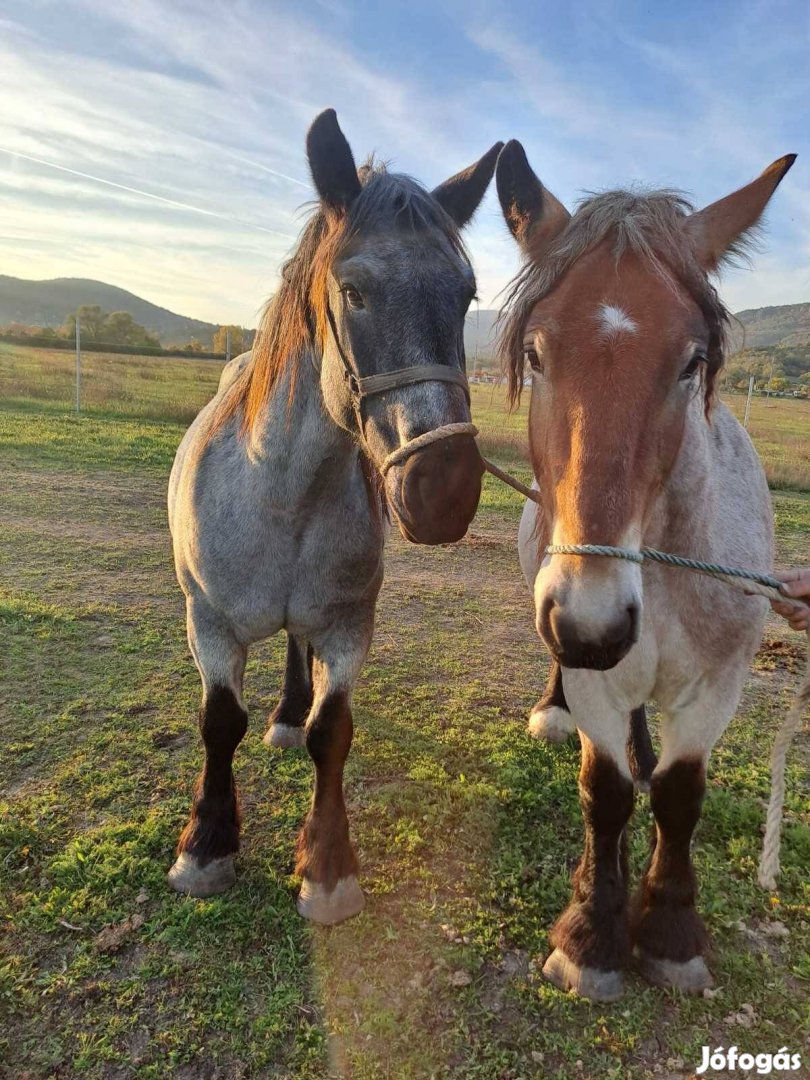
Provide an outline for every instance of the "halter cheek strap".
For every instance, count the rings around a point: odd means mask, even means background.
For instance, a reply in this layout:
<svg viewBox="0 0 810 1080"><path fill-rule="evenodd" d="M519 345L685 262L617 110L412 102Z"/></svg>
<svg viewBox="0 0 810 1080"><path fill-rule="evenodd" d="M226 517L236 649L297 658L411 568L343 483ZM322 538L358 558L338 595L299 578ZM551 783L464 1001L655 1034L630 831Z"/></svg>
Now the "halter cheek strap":
<svg viewBox="0 0 810 1080"><path fill-rule="evenodd" d="M327 304L326 312L331 333L344 370L359 428L362 435L364 424L361 404L365 399L393 389L425 382L446 382L462 386L469 406L470 396L466 374L460 369L437 364L422 364L370 376L360 376L348 361L341 343L331 306ZM442 428L433 429L437 432L450 428L459 428L465 425L446 425ZM399 453L412 445L417 440L412 440L393 453ZM447 437L453 434L468 433L454 430L438 437ZM414 446L412 452L424 445ZM384 469L389 468L392 463L384 465Z"/></svg>

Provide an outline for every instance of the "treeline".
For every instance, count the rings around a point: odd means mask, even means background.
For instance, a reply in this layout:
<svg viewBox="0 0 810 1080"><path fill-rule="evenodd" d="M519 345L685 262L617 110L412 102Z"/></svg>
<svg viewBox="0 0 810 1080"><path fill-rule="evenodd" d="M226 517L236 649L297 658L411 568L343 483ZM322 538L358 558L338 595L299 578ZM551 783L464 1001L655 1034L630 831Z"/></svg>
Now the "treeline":
<svg viewBox="0 0 810 1080"><path fill-rule="evenodd" d="M107 313L99 305L81 305L76 312L69 314L60 328L32 326L20 323L11 323L0 327L0 336L17 342L56 347L72 346L76 338L76 326L78 321L81 346L91 351L101 351L106 347L115 352L126 352L142 350L147 353L187 353L200 356L235 356L251 347L256 332L236 325L221 326L215 331L210 345L194 339L186 343L164 347L158 337L136 322L129 312L122 311Z"/></svg>
<svg viewBox="0 0 810 1080"><path fill-rule="evenodd" d="M810 343L805 344L773 345L742 350L729 358L724 373L723 384L730 389L746 389L752 375L755 380L755 389L777 393L791 392L810 397Z"/></svg>

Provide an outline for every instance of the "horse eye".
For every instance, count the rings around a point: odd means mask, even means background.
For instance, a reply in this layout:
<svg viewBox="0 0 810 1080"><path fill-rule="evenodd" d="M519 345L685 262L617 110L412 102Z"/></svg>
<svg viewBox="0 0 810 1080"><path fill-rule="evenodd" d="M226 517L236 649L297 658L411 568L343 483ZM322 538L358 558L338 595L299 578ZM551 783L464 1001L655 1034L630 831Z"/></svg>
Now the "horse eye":
<svg viewBox="0 0 810 1080"><path fill-rule="evenodd" d="M539 373L543 373L543 366L537 351L532 347L524 349L524 355L530 366L533 370Z"/></svg>
<svg viewBox="0 0 810 1080"><path fill-rule="evenodd" d="M707 363L707 357L702 353L699 352L694 354L687 365L680 374L679 381L688 381L696 374L701 364Z"/></svg>
<svg viewBox="0 0 810 1080"><path fill-rule="evenodd" d="M362 295L354 286L348 285L341 288L349 307L354 310L364 309L365 305Z"/></svg>

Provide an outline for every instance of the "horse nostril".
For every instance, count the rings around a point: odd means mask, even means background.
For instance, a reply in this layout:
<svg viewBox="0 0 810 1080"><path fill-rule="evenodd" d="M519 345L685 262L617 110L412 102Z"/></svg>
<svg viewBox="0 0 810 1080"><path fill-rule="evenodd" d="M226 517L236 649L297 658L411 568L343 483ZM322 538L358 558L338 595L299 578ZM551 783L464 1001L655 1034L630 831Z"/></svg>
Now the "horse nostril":
<svg viewBox="0 0 810 1080"><path fill-rule="evenodd" d="M629 626L628 639L634 642L638 640L640 616L640 609L638 603L633 603L627 606L627 613L629 621Z"/></svg>
<svg viewBox="0 0 810 1080"><path fill-rule="evenodd" d="M543 599L540 608L538 623L538 629L542 637L548 641L554 642L559 646L561 643L560 638L555 625L560 613L556 600L553 595L546 595Z"/></svg>

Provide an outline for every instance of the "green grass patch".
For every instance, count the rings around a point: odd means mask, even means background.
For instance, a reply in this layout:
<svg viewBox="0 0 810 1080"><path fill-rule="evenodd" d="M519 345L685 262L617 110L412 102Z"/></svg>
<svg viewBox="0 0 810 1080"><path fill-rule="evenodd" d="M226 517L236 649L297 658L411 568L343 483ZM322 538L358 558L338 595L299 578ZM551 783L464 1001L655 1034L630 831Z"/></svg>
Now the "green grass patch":
<svg viewBox="0 0 810 1080"><path fill-rule="evenodd" d="M201 759L195 720L200 687L185 641L182 598L174 580L165 520L165 485L185 418L173 404L202 379L194 409L215 386L218 364L154 359L153 378L118 373L144 387L125 406L100 396L80 419L70 415L68 370L57 387L45 356L26 384L17 374L30 359L6 352L0 427L0 642L0 1070L15 1080L234 1077L394 1077L643 1079L688 1074L700 1060L700 1045L803 1049L806 1040L809 937L807 870L810 853L805 740L790 755L781 891L773 898L756 886L756 866L768 787L768 750L801 662L800 638L773 619L735 720L713 756L707 797L695 849L701 901L715 945L716 997L688 1000L630 978L626 997L616 1006L591 1005L554 991L539 975L550 926L566 902L582 836L576 786L578 748L538 745L525 735L525 717L547 673L514 549L521 499L487 477L479 515L465 543L433 551L391 542L374 646L355 696L355 740L347 772L347 798L368 904L362 916L330 931L304 925L295 912L294 843L310 799L312 768L305 752L270 752L260 742L267 714L277 699L283 667L283 640L254 648L245 677L251 728L236 757L245 822L238 883L228 895L204 901L175 896L164 883ZM473 387L473 404L487 452L528 481L522 441L526 414L507 416L499 388ZM777 489L774 499L780 565L807 558L810 494ZM631 864L637 877L647 856L651 820L647 799L639 798L631 835ZM793 402L778 403L786 438L804 438ZM749 1029L728 1022L746 1005ZM97 368L87 378L112 377L112 368ZM777 919L788 933L769 933Z"/></svg>

